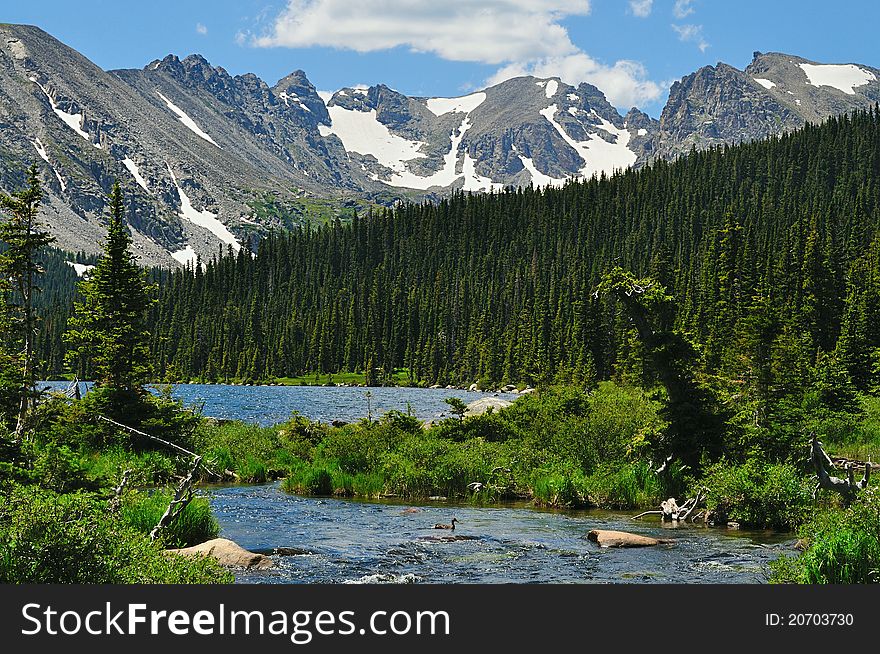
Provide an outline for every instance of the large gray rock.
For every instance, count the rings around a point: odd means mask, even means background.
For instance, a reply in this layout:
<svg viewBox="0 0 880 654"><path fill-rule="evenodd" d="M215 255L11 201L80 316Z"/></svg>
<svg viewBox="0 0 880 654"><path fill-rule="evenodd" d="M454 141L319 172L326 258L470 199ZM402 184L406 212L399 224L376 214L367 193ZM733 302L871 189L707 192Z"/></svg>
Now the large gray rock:
<svg viewBox="0 0 880 654"><path fill-rule="evenodd" d="M272 560L267 556L245 550L232 540L221 538L216 538L192 547L166 550L167 553L188 556L204 555L214 558L223 566L249 569L267 569L274 566Z"/></svg>

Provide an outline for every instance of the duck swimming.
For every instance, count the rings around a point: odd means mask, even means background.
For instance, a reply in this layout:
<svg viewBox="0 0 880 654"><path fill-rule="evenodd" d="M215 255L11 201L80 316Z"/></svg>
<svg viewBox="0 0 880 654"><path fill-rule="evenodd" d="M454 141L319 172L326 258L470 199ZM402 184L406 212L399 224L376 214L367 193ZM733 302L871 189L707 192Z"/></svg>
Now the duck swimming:
<svg viewBox="0 0 880 654"><path fill-rule="evenodd" d="M440 529L455 530L455 523L458 522L457 518L453 517L450 524L438 523L434 525L434 529Z"/></svg>

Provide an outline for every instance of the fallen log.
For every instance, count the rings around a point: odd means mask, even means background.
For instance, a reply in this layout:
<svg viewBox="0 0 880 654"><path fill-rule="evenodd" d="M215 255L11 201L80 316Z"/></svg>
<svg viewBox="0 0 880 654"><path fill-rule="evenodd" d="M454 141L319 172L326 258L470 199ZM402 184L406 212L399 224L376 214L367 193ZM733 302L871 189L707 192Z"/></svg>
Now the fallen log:
<svg viewBox="0 0 880 654"><path fill-rule="evenodd" d="M273 561L266 555L245 550L233 541L222 538L216 538L194 546L186 548L165 550L165 554L175 554L187 556L196 556L200 555L209 556L218 561L222 566L250 569L265 569L274 567Z"/></svg>

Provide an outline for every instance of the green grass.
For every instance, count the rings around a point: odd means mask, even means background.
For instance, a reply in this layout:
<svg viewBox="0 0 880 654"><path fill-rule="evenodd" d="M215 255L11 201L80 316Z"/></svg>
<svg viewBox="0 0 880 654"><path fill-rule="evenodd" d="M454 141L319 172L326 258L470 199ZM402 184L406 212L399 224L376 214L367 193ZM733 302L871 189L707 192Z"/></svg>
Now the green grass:
<svg viewBox="0 0 880 654"><path fill-rule="evenodd" d="M219 526L211 511L209 502L204 497L195 497L189 502L184 510L171 524L162 536L163 544L168 547L189 547L217 537L219 530ZM171 501L171 495L163 490L150 493L129 493L125 498L120 513L122 522L144 534L149 534L158 522Z"/></svg>

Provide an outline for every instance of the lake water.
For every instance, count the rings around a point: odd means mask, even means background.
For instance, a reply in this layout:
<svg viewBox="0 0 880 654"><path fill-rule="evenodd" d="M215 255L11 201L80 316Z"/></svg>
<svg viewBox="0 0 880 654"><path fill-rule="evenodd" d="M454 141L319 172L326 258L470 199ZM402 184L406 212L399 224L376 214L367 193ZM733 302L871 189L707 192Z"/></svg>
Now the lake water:
<svg viewBox="0 0 880 654"><path fill-rule="evenodd" d="M390 410L411 411L419 419L429 421L447 415L450 407L443 401L447 398L455 397L469 403L484 397L496 395L508 400L516 400L517 394L471 392L462 390L383 387L368 388L358 387L283 386L245 386L213 384L178 384L173 386L173 395L189 407L204 404L203 414L217 418L242 420L266 426L286 421L295 411L312 420L326 422L337 420L352 422L368 416L368 409L375 418ZM69 386L68 382L41 382L40 387L55 391L63 391ZM90 383L80 382L81 392L85 393Z"/></svg>

